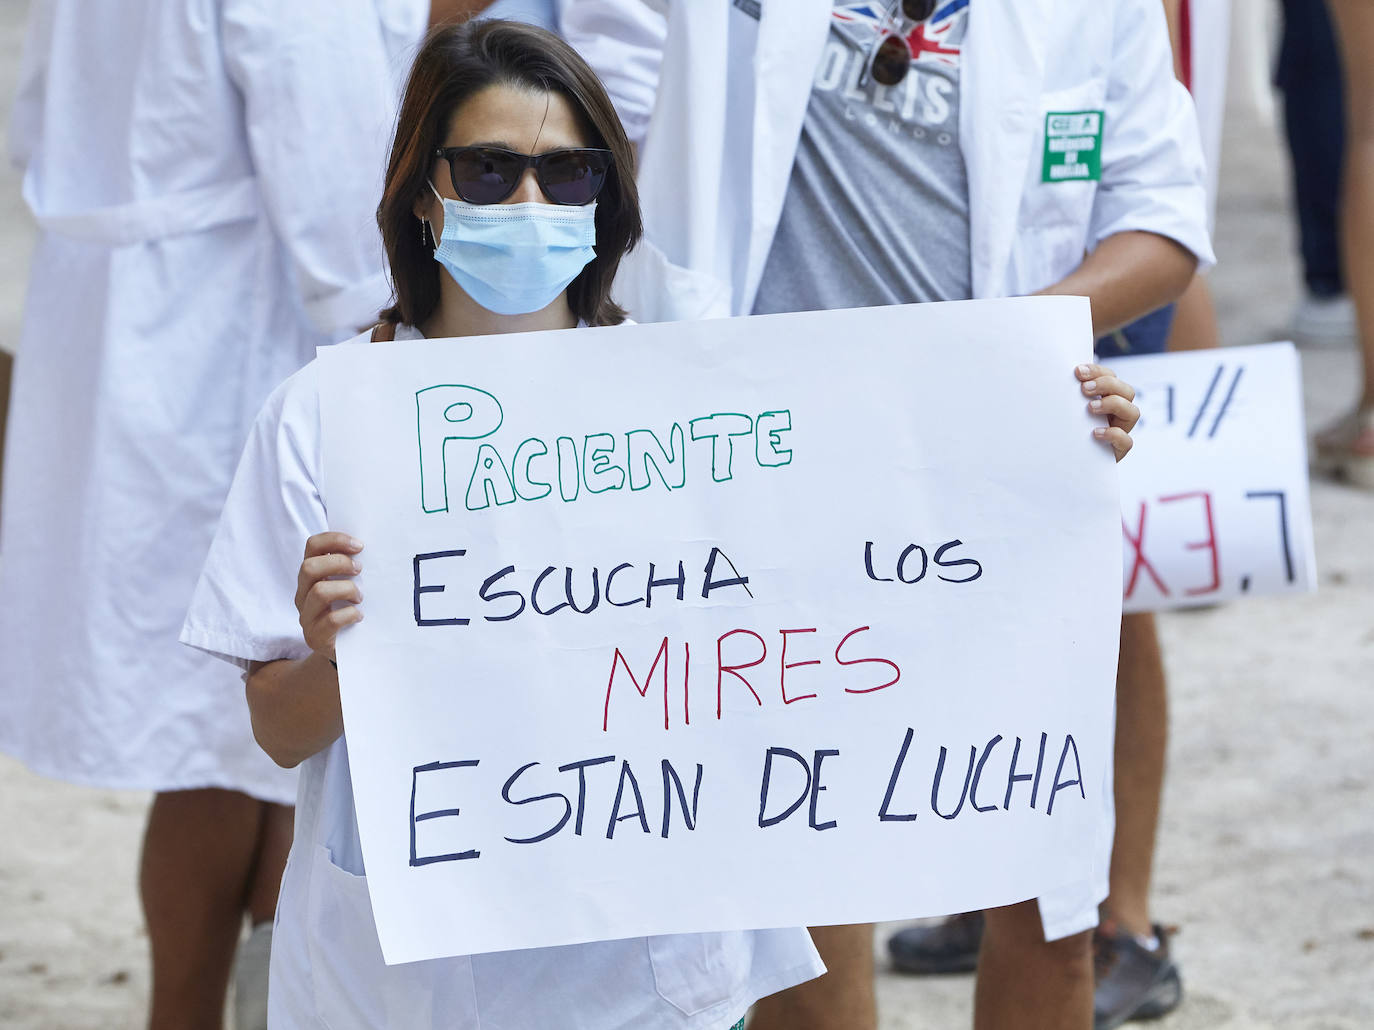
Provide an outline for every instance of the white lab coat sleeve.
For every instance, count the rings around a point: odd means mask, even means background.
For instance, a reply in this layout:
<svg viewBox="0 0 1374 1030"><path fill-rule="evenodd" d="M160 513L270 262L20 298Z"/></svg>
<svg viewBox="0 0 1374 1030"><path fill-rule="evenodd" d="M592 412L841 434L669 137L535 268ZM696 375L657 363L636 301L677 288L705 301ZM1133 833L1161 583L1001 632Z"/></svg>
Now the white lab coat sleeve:
<svg viewBox="0 0 1374 1030"><path fill-rule="evenodd" d="M328 528L326 511L317 487L320 454L318 393L312 363L288 379L268 398L249 435L180 635L181 642L246 667L249 662L306 657L309 653L298 620L294 599L306 539Z"/></svg>
<svg viewBox="0 0 1374 1030"><path fill-rule="evenodd" d="M1186 88L1175 79L1163 8L1158 0L1116 0L1117 11L1103 130L1102 175L1094 204L1089 242L1094 247L1109 236L1126 231L1148 231L1173 239L1198 257L1199 272L1215 262L1207 227L1207 204L1205 168L1195 109Z"/></svg>
<svg viewBox="0 0 1374 1030"><path fill-rule="evenodd" d="M631 142L638 145L644 141L656 99L667 32L667 0L564 0L560 7L560 29L565 38L583 57L599 76L619 114Z"/></svg>
<svg viewBox="0 0 1374 1030"><path fill-rule="evenodd" d="M29 14L15 97L11 111L8 141L9 159L16 169L25 169L37 149L42 125L48 61L51 45L55 7L49 0L35 0Z"/></svg>
<svg viewBox="0 0 1374 1030"><path fill-rule="evenodd" d="M374 0L225 0L220 18L227 73L242 95L247 141L265 211L288 256L300 298L311 319L322 332L350 336L372 320L389 295L375 211L381 197L385 162L396 111L396 89L387 40Z"/></svg>

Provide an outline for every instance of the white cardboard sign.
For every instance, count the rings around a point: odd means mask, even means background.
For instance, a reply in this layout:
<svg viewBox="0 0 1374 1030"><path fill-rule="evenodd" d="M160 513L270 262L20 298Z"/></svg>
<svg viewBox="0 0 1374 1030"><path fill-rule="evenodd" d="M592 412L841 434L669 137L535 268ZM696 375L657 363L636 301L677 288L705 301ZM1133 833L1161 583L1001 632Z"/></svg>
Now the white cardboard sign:
<svg viewBox="0 0 1374 1030"><path fill-rule="evenodd" d="M1097 442L1072 369L1092 348L1086 301L1043 297L326 349L320 356L325 496L332 526L361 537L365 620L340 639L341 693L362 844L380 940L387 962L656 934L879 920L999 906L1090 879L1103 819L1120 605L1118 487L1110 452Z"/></svg>
<svg viewBox="0 0 1374 1030"><path fill-rule="evenodd" d="M1112 370L1135 387L1142 418L1134 433L1135 447L1121 466L1124 606L1128 612L1210 604L1247 595L1299 592L1315 588L1315 560L1308 485L1308 470L1298 354L1290 342L1111 360Z"/></svg>

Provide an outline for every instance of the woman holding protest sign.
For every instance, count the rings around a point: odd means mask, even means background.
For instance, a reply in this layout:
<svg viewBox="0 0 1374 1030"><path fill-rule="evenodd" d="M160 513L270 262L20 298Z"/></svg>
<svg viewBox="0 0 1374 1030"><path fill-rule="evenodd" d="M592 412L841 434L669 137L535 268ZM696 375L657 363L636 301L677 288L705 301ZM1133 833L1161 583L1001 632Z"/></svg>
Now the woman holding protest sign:
<svg viewBox="0 0 1374 1030"><path fill-rule="evenodd" d="M726 1030L760 997L816 976L824 970L804 929L671 936L448 959L390 967L384 964L367 892L342 722L334 645L340 629L362 618L355 582L362 544L330 526L318 489L320 428L316 371L313 364L287 381L269 400L248 443L183 634L185 642L248 665L247 692L256 737L278 764L301 767L295 841L281 891L271 969L270 1018L273 1026L368 1026L651 1027ZM379 214L396 296L371 338L411 340L618 324L626 317L609 295L620 258L639 236L640 220L630 144L598 80L576 53L548 32L506 21L480 21L436 30L417 57L403 101Z"/></svg>
<svg viewBox="0 0 1374 1030"><path fill-rule="evenodd" d="M725 1030L756 1000L823 972L804 929L673 935L385 966L370 906L340 704L335 648L339 631L363 618L356 576L366 558L362 543L331 527L321 494L319 370L308 365L270 398L250 439L183 633L183 641L248 665L247 692L256 736L279 764L302 767L296 839L282 889L270 995L273 1019L283 1025L379 1026L650 1027ZM375 331L354 341L456 337L619 324L625 317L609 293L620 259L641 233L630 145L604 91L580 57L550 34L504 22L475 22L434 33L417 58L402 108L379 216L395 287L395 302ZM1101 369L1083 366L1073 404L1091 398L1109 422L1095 432L1121 456L1137 417L1129 388Z"/></svg>

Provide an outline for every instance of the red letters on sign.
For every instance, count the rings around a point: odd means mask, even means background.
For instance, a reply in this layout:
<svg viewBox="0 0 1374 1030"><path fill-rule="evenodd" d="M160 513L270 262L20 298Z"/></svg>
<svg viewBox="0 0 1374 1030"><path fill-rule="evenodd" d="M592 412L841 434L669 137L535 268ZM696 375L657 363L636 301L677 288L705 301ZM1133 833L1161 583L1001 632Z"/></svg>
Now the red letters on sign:
<svg viewBox="0 0 1374 1030"><path fill-rule="evenodd" d="M757 706L764 707L764 700L743 671L760 666L770 657L765 637L752 630L738 627L723 634L716 640L717 720L723 718L724 677L728 674L744 685ZM630 661L620 647L614 649L603 705L603 732L609 730L609 712L616 679L622 670L629 678L640 698L647 699L650 685L661 675L663 696L663 728L670 729L670 711L669 684L670 676L669 637L663 637L658 647L647 674L642 681L635 674ZM782 641L777 653L780 694L784 707L801 701L820 697L819 689L827 680L811 680L816 685L811 692L788 696L787 675L790 670L826 664L822 658L811 658L795 661L787 661L787 645L789 636L820 632L814 627L778 630ZM869 630L867 625L848 631L841 639L834 650L835 665L845 667L878 664L891 671L890 678L875 686L863 688L844 687L844 692L850 694L869 694L891 687L901 679L901 669L894 661L876 656L848 657L843 653L852 638ZM725 654L730 638L746 636L758 643L758 655L746 661L727 661ZM691 656L690 644L683 641L682 700L683 725L690 725L690 694Z"/></svg>
<svg viewBox="0 0 1374 1030"><path fill-rule="evenodd" d="M722 687L723 675L728 672L746 685L758 705L762 707L762 701L748 680L736 670L755 667L766 659L767 649L764 639L758 634L750 630L737 629L728 632L719 637L717 641L717 718L720 719L722 711ZM735 665L725 665L722 657L724 640L739 634L746 634L753 637L759 642L761 649L759 657L751 662Z"/></svg>
<svg viewBox="0 0 1374 1030"><path fill-rule="evenodd" d="M608 681L603 718L603 732L608 728L610 699L616 673L617 667L623 665L641 698L647 697L647 689L661 660L663 664L663 686L664 726L665 730L669 728L668 699L668 662L667 657L668 639L665 635L642 687L619 648L615 649L610 676Z"/></svg>
<svg viewBox="0 0 1374 1030"><path fill-rule="evenodd" d="M845 688L846 693L857 694L864 694L876 692L896 684L900 680L901 670L895 663L887 659L871 657L851 659L843 659L839 653L850 638L862 632L868 631L871 627L863 626L849 632L838 644L835 651L835 659L838 664L844 666L856 665L868 663L876 663L888 666L893 670L893 679L874 687L862 689Z"/></svg>
<svg viewBox="0 0 1374 1030"><path fill-rule="evenodd" d="M1189 499L1200 499L1203 503L1203 508L1207 530L1206 540L1190 542L1184 546L1189 550L1209 549L1210 553L1212 582L1205 587L1191 588L1185 591L1187 595L1194 596L1215 591L1221 587L1218 551L1211 493L1203 491L1194 491L1160 498L1160 503L1171 503Z"/></svg>
<svg viewBox="0 0 1374 1030"><path fill-rule="evenodd" d="M1207 491L1195 490L1161 497L1154 501L1142 500L1139 504L1137 524L1134 533L1124 517L1122 522L1123 534L1128 547L1129 572L1126 577L1123 594L1126 601L1132 598L1140 581L1142 571L1150 578L1163 596L1168 597L1171 592L1158 570L1146 556L1146 527L1148 510L1151 504L1163 505L1192 500L1201 501L1200 511L1206 534L1203 539L1184 542L1178 539L1177 519L1173 520L1170 530L1161 541L1157 530L1153 550L1155 559L1159 561L1161 548L1181 548L1187 551L1205 550L1209 552L1210 566L1210 581L1206 585L1187 588L1182 591L1186 596L1192 597L1214 593L1221 588L1220 555L1212 493Z"/></svg>
<svg viewBox="0 0 1374 1030"><path fill-rule="evenodd" d="M780 687L782 699L785 705L798 701L818 697L815 693L806 694L791 698L787 697L786 686L786 674L789 669L821 664L820 659L806 660L789 664L786 659L787 638L789 634L816 633L816 627L803 629L779 630L782 637L782 644L780 662Z"/></svg>
<svg viewBox="0 0 1374 1030"><path fill-rule="evenodd" d="M1132 568L1124 592L1126 598L1132 597L1137 584L1138 577L1142 568L1146 571L1162 593L1168 597L1169 590L1155 570L1144 556L1144 543L1147 509L1147 505L1143 500L1140 504L1137 530L1134 536L1123 519L1123 532L1134 553Z"/></svg>

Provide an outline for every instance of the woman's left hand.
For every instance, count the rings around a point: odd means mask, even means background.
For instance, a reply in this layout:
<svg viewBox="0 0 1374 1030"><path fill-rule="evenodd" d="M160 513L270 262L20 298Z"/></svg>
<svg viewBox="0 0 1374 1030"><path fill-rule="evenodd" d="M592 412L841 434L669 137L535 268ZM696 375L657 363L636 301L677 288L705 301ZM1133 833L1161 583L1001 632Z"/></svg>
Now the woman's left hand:
<svg viewBox="0 0 1374 1030"><path fill-rule="evenodd" d="M1078 365L1075 371L1083 392L1089 399L1089 410L1091 414L1106 416L1108 425L1095 428L1092 435L1111 446L1118 462L1130 451L1133 444L1130 434L1140 418L1140 411L1133 402L1136 392L1129 384L1119 379L1106 367L1095 364Z"/></svg>

